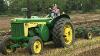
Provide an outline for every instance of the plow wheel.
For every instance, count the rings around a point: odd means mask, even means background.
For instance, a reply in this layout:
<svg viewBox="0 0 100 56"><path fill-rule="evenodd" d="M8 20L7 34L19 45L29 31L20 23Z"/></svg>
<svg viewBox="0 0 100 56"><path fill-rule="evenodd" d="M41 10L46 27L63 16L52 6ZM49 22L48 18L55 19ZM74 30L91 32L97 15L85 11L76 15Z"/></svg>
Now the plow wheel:
<svg viewBox="0 0 100 56"><path fill-rule="evenodd" d="M86 34L86 39L92 39L93 37L93 32L92 31L88 31Z"/></svg>
<svg viewBox="0 0 100 56"><path fill-rule="evenodd" d="M58 20L55 24L53 30L53 34L52 32L53 36L53 42L54 42L56 47L64 47L69 46L73 43L75 35L74 34L74 29L72 24L71 23L70 19L64 18L62 18Z"/></svg>

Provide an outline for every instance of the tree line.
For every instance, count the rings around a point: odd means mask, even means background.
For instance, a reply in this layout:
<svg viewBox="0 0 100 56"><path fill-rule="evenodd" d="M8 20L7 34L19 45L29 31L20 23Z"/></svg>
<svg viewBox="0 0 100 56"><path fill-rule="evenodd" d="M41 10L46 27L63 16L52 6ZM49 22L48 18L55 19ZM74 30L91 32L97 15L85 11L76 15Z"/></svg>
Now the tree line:
<svg viewBox="0 0 100 56"><path fill-rule="evenodd" d="M89 12L97 10L95 9L100 9L100 0L30 0L31 2L30 1L30 5L32 12L32 14L36 14L37 15L42 13L46 14L50 11L47 9L50 8L53 4L57 4L61 10L62 11L63 11L67 13L71 13L69 12L74 11ZM0 14L17 14L21 15L23 12L20 10L23 8L27 8L27 3L28 5L27 1L29 0L0 0Z"/></svg>

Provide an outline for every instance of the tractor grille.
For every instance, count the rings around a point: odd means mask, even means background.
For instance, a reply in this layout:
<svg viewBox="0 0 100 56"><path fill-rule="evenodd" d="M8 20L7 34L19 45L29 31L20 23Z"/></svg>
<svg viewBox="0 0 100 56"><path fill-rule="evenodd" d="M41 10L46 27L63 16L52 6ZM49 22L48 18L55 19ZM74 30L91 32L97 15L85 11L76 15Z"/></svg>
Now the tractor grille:
<svg viewBox="0 0 100 56"><path fill-rule="evenodd" d="M12 37L19 37L24 36L24 24L22 23L12 23L11 25Z"/></svg>

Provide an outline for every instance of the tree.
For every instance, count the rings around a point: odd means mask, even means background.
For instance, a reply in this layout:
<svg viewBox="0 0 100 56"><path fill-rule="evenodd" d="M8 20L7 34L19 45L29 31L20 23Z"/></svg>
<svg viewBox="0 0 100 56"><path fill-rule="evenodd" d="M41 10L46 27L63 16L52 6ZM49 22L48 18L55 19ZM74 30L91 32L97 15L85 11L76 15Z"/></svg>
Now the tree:
<svg viewBox="0 0 100 56"><path fill-rule="evenodd" d="M4 0L0 0L0 14L4 14L7 9L7 5L5 4Z"/></svg>
<svg viewBox="0 0 100 56"><path fill-rule="evenodd" d="M35 15L37 15L42 14L40 15L45 14L47 14L49 10L47 9L50 7L54 4L57 4L61 10L61 12L65 11L66 12L77 11L81 11L85 12L92 11L96 9L100 9L100 0L31 0L31 6L30 4L32 14ZM9 1L9 8L8 8L10 13L13 14L20 14L20 15L24 13L22 11L21 13L21 8L27 8L27 0L5 0L3 1L4 0L0 0L0 10L2 14L4 10L5 11L6 6L4 1L7 1L6 3L6 5L8 1Z"/></svg>

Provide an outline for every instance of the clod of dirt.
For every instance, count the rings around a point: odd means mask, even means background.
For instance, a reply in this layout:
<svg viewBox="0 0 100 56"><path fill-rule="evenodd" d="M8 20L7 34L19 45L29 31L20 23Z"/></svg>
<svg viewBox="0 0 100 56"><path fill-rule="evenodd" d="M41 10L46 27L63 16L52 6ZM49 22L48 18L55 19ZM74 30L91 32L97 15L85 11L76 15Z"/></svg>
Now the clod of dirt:
<svg viewBox="0 0 100 56"><path fill-rule="evenodd" d="M0 32L0 36L11 35L11 32Z"/></svg>

